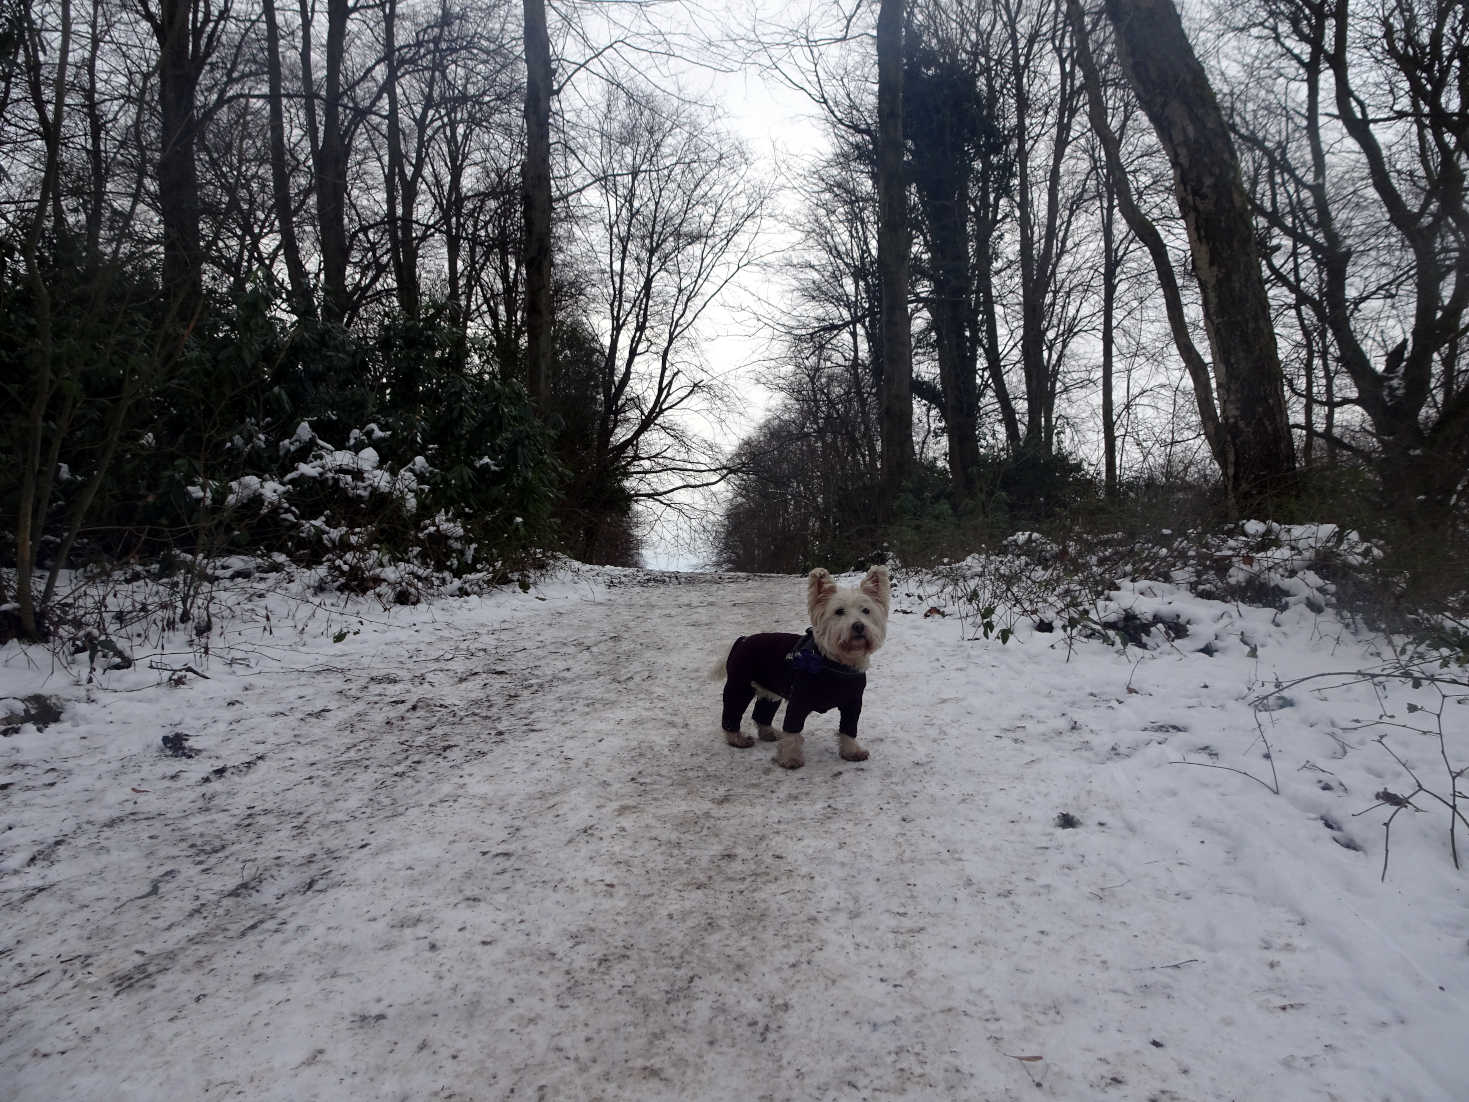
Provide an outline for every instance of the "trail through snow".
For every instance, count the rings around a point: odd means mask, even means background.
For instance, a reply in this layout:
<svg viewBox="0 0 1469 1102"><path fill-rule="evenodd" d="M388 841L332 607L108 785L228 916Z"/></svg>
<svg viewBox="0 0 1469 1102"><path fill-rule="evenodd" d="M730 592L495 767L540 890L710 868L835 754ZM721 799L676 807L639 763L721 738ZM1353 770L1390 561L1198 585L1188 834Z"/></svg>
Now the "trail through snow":
<svg viewBox="0 0 1469 1102"><path fill-rule="evenodd" d="M1393 874L1380 884L1380 819L1351 819L1386 773L1349 785L1319 766L1370 693L1295 707L1272 739L1288 790L1278 797L1237 774L1172 764L1221 760L1269 777L1246 696L1263 660L1293 675L1343 666L1342 645L1304 629L1218 655L1067 650L1040 634L999 643L967 641L953 618L922 618L925 599L900 591L886 649L874 657L862 722L869 763L837 758L834 713L808 725L806 769L777 769L769 743L736 751L718 736L718 686L704 674L739 633L802 628L802 580L613 572L540 592L428 604L339 640L281 647L251 669L215 665L181 688L118 675L108 692L84 689L7 655L0 696L45 687L69 700L65 721L3 740L0 841L0 1097L8 1099L824 1099L1451 1100L1469 1091L1469 908L1440 824L1394 838ZM160 735L187 732L197 758L164 755ZM1327 812L1363 853L1335 844L1320 818Z"/></svg>

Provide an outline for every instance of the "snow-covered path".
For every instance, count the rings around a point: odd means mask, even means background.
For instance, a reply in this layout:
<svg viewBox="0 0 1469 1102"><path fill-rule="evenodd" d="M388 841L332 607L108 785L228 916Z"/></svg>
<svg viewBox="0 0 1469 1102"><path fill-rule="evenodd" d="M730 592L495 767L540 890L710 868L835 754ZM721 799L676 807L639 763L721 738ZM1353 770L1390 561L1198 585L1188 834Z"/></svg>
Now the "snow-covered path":
<svg viewBox="0 0 1469 1102"><path fill-rule="evenodd" d="M808 726L807 767L791 774L773 765L770 745L735 751L717 735L719 686L703 674L736 634L801 627L800 579L627 574L621 584L429 606L269 668L82 700L65 723L7 741L0 910L0 1097L19 1099L1140 1099L1455 1099L1469 1080L1462 1038L1469 1011L1469 911L1460 879L1437 853L1433 906L1419 907L1406 854L1402 888L1378 885L1379 857L1334 846L1312 799L1347 816L1372 801L1313 784L1293 802L1233 774L1167 764L1190 751L1242 753L1255 733L1243 657L1067 655L1036 635L1007 645L967 642L953 620L898 614L872 670L862 723L869 763L839 760L831 715ZM186 761L159 753L159 734L183 730L202 754ZM1326 747L1304 728L1282 774Z"/></svg>

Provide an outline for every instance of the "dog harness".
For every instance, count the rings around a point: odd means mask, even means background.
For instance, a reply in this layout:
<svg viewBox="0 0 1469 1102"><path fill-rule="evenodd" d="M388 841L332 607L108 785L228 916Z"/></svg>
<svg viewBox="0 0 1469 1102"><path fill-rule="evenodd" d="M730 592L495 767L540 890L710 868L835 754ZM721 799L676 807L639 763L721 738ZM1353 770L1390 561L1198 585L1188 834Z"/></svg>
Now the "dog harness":
<svg viewBox="0 0 1469 1102"><path fill-rule="evenodd" d="M816 646L812 628L807 628L799 643L786 656L785 660L797 675L811 676L823 673L838 677L852 677L861 678L865 686L865 672L855 667L838 662L821 653Z"/></svg>

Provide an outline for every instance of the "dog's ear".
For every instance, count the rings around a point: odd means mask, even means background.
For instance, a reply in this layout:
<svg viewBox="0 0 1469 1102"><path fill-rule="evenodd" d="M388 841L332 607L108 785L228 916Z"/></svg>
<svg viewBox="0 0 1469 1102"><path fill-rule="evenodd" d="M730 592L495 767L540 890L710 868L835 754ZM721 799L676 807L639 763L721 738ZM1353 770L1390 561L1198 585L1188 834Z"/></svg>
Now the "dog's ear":
<svg viewBox="0 0 1469 1102"><path fill-rule="evenodd" d="M817 568L812 570L808 576L808 612L813 625L818 617L818 613L837 590L837 586L829 571L823 568Z"/></svg>
<svg viewBox="0 0 1469 1102"><path fill-rule="evenodd" d="M862 592L870 597L886 611L890 608L890 582L887 568L881 565L877 565L870 568L859 587Z"/></svg>

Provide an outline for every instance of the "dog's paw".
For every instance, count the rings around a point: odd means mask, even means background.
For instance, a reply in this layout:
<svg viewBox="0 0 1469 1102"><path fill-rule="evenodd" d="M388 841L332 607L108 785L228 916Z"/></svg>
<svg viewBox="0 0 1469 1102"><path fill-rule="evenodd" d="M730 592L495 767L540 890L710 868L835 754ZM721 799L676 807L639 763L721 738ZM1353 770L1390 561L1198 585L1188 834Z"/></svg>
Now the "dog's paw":
<svg viewBox="0 0 1469 1102"><path fill-rule="evenodd" d="M804 765L803 746L803 737L799 734L786 733L781 736L774 759L775 763L783 768L790 769L800 768Z"/></svg>
<svg viewBox="0 0 1469 1102"><path fill-rule="evenodd" d="M772 742L778 740L778 734L772 726L765 725L758 728L758 736L761 741Z"/></svg>
<svg viewBox="0 0 1469 1102"><path fill-rule="evenodd" d="M738 731L725 731L724 736L727 744L733 747L744 749L749 748L755 744L753 738Z"/></svg>
<svg viewBox="0 0 1469 1102"><path fill-rule="evenodd" d="M868 751L859 745L854 738L846 735L839 735L839 753L842 759L854 762L866 761L869 755Z"/></svg>

